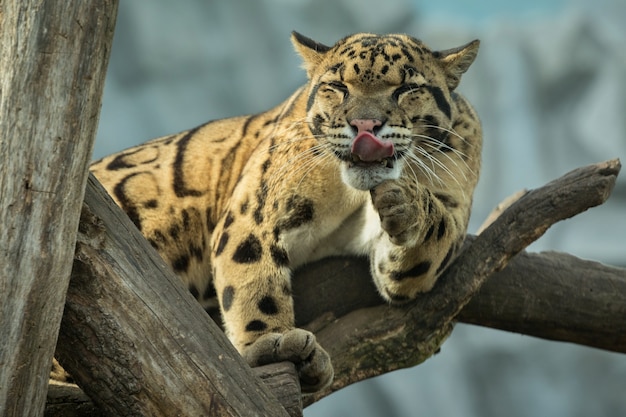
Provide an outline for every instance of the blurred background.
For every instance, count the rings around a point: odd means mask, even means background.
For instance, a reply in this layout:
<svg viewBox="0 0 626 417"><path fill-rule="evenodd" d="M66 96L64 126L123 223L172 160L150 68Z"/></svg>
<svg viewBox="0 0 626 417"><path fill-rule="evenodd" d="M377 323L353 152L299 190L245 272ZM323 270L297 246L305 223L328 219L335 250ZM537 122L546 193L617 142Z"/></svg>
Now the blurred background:
<svg viewBox="0 0 626 417"><path fill-rule="evenodd" d="M475 105L484 125L483 173L476 193L470 232L474 232L495 205L517 190L536 187L576 167L618 157L626 161L626 8L625 0L527 0L522 2L451 0L427 1L413 0L297 0L183 1L154 0L143 2L121 2L94 155L95 159L155 137L191 128L210 119L260 112L281 102L306 80L298 57L292 49L288 34L294 29L329 46L347 34L363 31L379 33L404 32L419 38L434 49L447 49L479 37L482 42L478 58L461 82L460 90ZM396 372L351 386L306 409L305 416L487 416L626 416L626 356L592 349L459 324L438 355L416 368ZM530 250L557 250L615 265L626 266L626 176L623 172L608 203L553 227Z"/></svg>

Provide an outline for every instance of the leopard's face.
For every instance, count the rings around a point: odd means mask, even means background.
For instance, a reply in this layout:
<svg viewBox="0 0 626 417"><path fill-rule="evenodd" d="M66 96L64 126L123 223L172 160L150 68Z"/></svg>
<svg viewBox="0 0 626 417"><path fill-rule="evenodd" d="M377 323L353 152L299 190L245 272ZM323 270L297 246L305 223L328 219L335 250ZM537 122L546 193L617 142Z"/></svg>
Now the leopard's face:
<svg viewBox="0 0 626 417"><path fill-rule="evenodd" d="M309 70L310 86L307 110L307 120L311 131L319 141L319 148L339 159L343 181L352 187L363 190L372 189L385 180L398 179L407 165L406 172L426 169L434 163L430 155L445 144L445 138L451 130L450 92L443 69L438 62L437 56L418 41L405 35L392 35L382 36L362 34L346 38L324 52L323 59Z"/></svg>

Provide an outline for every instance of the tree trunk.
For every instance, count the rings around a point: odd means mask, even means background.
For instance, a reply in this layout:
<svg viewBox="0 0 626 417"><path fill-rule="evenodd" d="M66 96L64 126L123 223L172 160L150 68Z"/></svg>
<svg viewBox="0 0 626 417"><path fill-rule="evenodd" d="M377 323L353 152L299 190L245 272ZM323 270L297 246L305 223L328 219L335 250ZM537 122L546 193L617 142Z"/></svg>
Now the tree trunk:
<svg viewBox="0 0 626 417"><path fill-rule="evenodd" d="M59 337L57 352L58 359L99 408L109 415L126 416L287 416L286 411L254 374L224 335L127 217L91 175L87 188L77 243L75 260ZM294 384L300 410L299 385Z"/></svg>
<svg viewBox="0 0 626 417"><path fill-rule="evenodd" d="M0 416L34 416L43 414L46 397L47 380L55 346L71 269L76 235L87 175L87 169L99 116L100 102L117 9L117 2L113 0L93 2L66 0L1 1L0 10L0 234Z"/></svg>

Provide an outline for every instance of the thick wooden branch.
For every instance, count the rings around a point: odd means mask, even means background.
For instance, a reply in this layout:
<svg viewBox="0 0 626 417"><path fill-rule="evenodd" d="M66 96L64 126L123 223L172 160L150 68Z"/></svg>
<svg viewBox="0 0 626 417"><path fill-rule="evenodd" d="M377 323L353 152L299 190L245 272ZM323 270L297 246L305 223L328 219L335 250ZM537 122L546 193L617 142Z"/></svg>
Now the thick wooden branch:
<svg viewBox="0 0 626 417"><path fill-rule="evenodd" d="M297 273L294 279L294 291L297 319L300 324L308 323L332 357L337 377L330 390L304 398L305 405L358 380L420 363L436 352L452 328L454 319L559 340L563 340L624 352L626 345L626 270L608 267L561 254L520 254L501 272L491 273L503 267L507 260L546 230L550 224L603 202L608 196L620 167L617 160L578 169L538 190L532 191L507 210L479 237L470 237L462 254L440 280L435 289L409 305L394 307L385 305L378 296L369 276L369 268L366 259L336 258L310 265ZM83 366L108 367L108 361L93 356ZM177 303L176 299L189 298L181 293L166 302ZM114 229L116 223L103 219L107 228ZM160 354L177 354L175 345L172 351ZM491 274L490 278L481 289L481 283ZM81 291L67 298L80 297ZM144 349L143 344L138 344L137 351ZM151 281L153 287L161 285Z"/></svg>
<svg viewBox="0 0 626 417"><path fill-rule="evenodd" d="M86 192L76 248L76 254L61 327L57 351L58 359L98 407L109 415L158 416L184 415L189 416L287 416L286 411L255 376L217 326L207 316L205 312L121 210L112 201L91 175Z"/></svg>
<svg viewBox="0 0 626 417"><path fill-rule="evenodd" d="M453 321L462 309L477 292L488 277L506 266L508 260L538 238L555 222L575 215L592 207L603 203L609 196L621 167L619 161L614 160L577 169L538 189L530 191L504 211L492 224L470 243L440 279L432 291L421 296L409 305L401 308L380 305L349 312L340 319L317 324L315 329L321 344L329 351L335 367L335 381L329 390L305 398L307 404L347 385L363 379L401 368L418 364L434 354L452 329ZM325 295L315 300L323 299L333 294L346 294L346 289L339 291L326 288L324 292L318 286L317 293ZM313 294L315 290L309 288L307 294ZM317 281L319 275L308 280ZM358 280L364 282L363 275Z"/></svg>
<svg viewBox="0 0 626 417"><path fill-rule="evenodd" d="M0 416L34 416L42 414L45 403L46 384L61 318L65 293L69 280L76 233L92 147L96 132L101 97L117 9L117 1L25 0L0 2L0 357Z"/></svg>

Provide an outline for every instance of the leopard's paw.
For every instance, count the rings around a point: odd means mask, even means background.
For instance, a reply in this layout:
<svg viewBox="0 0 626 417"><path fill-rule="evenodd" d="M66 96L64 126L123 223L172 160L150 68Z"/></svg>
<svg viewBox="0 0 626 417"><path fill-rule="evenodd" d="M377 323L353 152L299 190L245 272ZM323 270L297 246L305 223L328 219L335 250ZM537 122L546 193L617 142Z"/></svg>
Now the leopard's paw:
<svg viewBox="0 0 626 417"><path fill-rule="evenodd" d="M371 190L372 203L379 214L382 228L388 235L392 243L402 246L410 244L415 237L416 226L418 222L419 211L416 206L415 198L412 195L412 191L405 188L398 181L385 181L378 186Z"/></svg>
<svg viewBox="0 0 626 417"><path fill-rule="evenodd" d="M250 366L257 366L284 361L289 361L294 363L298 372L301 385L302 392L316 392L328 386L332 381L334 374L333 368L328 354L317 342L314 335L310 332L300 329L293 329L283 333L268 333L258 338L254 343L243 350L242 355Z"/></svg>

